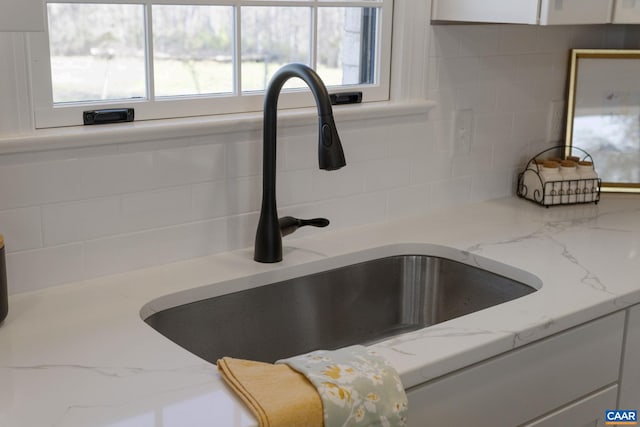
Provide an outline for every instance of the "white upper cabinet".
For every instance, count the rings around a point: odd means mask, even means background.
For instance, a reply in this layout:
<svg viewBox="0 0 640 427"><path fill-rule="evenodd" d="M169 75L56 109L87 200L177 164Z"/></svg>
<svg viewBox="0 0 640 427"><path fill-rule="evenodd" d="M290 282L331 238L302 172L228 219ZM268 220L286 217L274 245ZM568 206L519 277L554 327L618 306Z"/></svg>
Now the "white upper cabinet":
<svg viewBox="0 0 640 427"><path fill-rule="evenodd" d="M432 21L482 22L491 23L502 23L552 25L583 24L599 24L611 22L612 12L614 0L433 0L432 7ZM628 0L635 4L637 0Z"/></svg>
<svg viewBox="0 0 640 427"><path fill-rule="evenodd" d="M628 24L635 24L640 23L640 0L616 0L613 16L613 23Z"/></svg>

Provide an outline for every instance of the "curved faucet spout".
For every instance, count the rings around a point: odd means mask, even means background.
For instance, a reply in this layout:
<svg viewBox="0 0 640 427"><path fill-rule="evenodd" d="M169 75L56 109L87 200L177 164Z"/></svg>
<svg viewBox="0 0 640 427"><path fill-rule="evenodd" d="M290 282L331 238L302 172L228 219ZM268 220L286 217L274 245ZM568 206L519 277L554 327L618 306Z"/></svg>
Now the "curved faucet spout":
<svg viewBox="0 0 640 427"><path fill-rule="evenodd" d="M326 87L318 75L308 66L301 64L288 64L279 69L272 78L267 88L264 101L263 134L263 194L260 218L256 235L254 259L259 262L271 263L282 261L282 237L278 220L276 201L276 145L277 123L277 103L280 92L285 82L291 78L297 77L303 80L309 87L314 96L318 110L319 126L318 158L320 169L331 170L336 170L346 165L342 147L333 118L331 103Z"/></svg>

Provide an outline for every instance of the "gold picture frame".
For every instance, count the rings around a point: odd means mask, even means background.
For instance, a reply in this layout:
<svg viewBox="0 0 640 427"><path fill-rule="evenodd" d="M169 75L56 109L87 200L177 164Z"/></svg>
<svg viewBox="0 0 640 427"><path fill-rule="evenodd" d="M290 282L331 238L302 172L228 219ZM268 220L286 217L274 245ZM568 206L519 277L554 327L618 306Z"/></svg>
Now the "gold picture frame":
<svg viewBox="0 0 640 427"><path fill-rule="evenodd" d="M602 181L601 191L606 192L617 192L640 193L640 50L580 49L572 49L569 73L569 89L567 106L566 155L571 155L573 146L589 153L593 159L594 165Z"/></svg>

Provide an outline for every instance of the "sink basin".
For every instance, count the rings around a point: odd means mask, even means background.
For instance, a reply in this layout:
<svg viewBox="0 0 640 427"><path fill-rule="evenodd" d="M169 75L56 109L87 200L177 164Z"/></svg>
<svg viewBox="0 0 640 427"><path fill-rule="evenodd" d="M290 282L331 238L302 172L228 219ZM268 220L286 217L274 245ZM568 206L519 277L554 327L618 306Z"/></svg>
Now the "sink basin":
<svg viewBox="0 0 640 427"><path fill-rule="evenodd" d="M398 334L423 328L518 298L536 291L534 287L483 269L445 258L423 255L396 255L366 261L258 287L189 303L156 312L145 319L146 323L171 340L200 357L213 363L223 356L228 356L269 362L318 349L332 349L355 344L370 344Z"/></svg>

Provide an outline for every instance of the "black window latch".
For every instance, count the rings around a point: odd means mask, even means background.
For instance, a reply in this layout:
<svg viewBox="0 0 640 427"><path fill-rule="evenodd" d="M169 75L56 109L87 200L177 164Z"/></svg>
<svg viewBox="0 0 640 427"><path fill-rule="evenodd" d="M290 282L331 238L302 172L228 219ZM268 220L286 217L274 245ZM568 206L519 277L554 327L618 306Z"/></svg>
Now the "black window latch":
<svg viewBox="0 0 640 427"><path fill-rule="evenodd" d="M83 119L84 125L107 124L111 123L130 122L134 121L134 108L123 108L121 109L105 109L85 111L83 113Z"/></svg>

